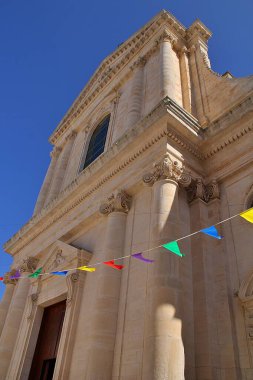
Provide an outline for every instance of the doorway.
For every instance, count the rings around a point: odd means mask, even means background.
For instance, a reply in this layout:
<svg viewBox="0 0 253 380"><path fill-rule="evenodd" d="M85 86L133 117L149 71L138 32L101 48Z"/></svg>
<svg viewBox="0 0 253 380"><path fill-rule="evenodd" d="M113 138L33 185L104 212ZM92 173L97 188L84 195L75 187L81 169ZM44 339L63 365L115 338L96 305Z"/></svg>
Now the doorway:
<svg viewBox="0 0 253 380"><path fill-rule="evenodd" d="M33 358L30 372L29 376L29 380L52 380L53 376L59 343L63 324L66 307L66 301L63 301L56 304L50 306L44 309L44 311L40 329L36 346Z"/></svg>

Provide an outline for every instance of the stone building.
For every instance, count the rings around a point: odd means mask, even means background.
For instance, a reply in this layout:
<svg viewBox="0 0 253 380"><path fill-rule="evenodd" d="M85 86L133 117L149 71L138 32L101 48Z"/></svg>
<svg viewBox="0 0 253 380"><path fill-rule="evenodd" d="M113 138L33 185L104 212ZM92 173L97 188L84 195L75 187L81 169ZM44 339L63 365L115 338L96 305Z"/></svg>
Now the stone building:
<svg viewBox="0 0 253 380"><path fill-rule="evenodd" d="M179 241L180 250L186 254L182 258L162 248L150 249L184 236L237 214L253 205L253 172L252 168L253 144L253 77L235 78L228 72L220 75L211 70L207 44L212 32L198 19L187 29L167 11L162 11L103 61L49 139L53 147L50 164L36 204L34 215L5 245L6 252L13 256L13 265L5 277L6 290L0 308L0 380L28 379L89 380L223 380L253 379L253 282L252 225L239 216L216 227L224 239L218 240L200 233ZM142 252L144 257L155 260L151 265L130 257L114 262L125 266L121 271L103 264L97 265L96 272L73 270L65 276L54 276L50 272L92 265L135 253ZM34 278L11 279L11 274L20 269L23 277L41 267L45 275Z"/></svg>

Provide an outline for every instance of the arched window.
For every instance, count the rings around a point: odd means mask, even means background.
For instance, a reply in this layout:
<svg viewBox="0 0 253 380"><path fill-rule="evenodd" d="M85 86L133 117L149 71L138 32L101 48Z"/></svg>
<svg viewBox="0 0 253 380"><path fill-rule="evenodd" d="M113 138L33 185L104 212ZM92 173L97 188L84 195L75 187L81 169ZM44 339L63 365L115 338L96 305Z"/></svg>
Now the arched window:
<svg viewBox="0 0 253 380"><path fill-rule="evenodd" d="M104 118L96 128L93 133L90 140L84 164L82 169L84 169L89 165L98 157L103 153L105 146L105 145L108 129L110 119L110 115L109 115Z"/></svg>

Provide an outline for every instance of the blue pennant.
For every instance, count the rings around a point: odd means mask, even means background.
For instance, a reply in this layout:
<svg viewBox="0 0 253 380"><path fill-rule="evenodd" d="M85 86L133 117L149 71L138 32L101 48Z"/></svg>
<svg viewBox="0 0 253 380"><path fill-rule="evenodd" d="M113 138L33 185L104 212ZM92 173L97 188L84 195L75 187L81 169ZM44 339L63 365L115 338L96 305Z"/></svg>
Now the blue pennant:
<svg viewBox="0 0 253 380"><path fill-rule="evenodd" d="M63 276L66 276L68 272L67 270L63 271L57 271L51 272L51 274Z"/></svg>
<svg viewBox="0 0 253 380"><path fill-rule="evenodd" d="M201 230L201 232L202 232L208 235L217 239L222 239L222 236L219 235L217 230L215 226L212 226Z"/></svg>

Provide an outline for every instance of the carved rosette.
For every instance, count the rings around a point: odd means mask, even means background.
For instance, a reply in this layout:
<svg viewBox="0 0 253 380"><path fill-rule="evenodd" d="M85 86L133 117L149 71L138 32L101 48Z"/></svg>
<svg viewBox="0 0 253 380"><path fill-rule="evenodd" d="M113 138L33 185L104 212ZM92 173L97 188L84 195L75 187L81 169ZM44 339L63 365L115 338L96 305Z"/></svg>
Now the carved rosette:
<svg viewBox="0 0 253 380"><path fill-rule="evenodd" d="M190 173L186 171L184 167L176 160L173 161L167 153L162 160L158 162L153 164L153 170L145 174L142 179L145 185L152 186L157 180L169 179L173 180L185 187L189 186L192 180Z"/></svg>
<svg viewBox="0 0 253 380"><path fill-rule="evenodd" d="M123 190L119 190L116 194L112 194L107 200L106 202L101 205L99 210L101 214L106 215L107 215L113 212L122 212L126 213L130 210L131 202L132 197Z"/></svg>
<svg viewBox="0 0 253 380"><path fill-rule="evenodd" d="M39 260L37 258L33 257L28 257L28 258L23 260L23 264L20 267L20 272L26 272L31 273L35 271L37 265Z"/></svg>

